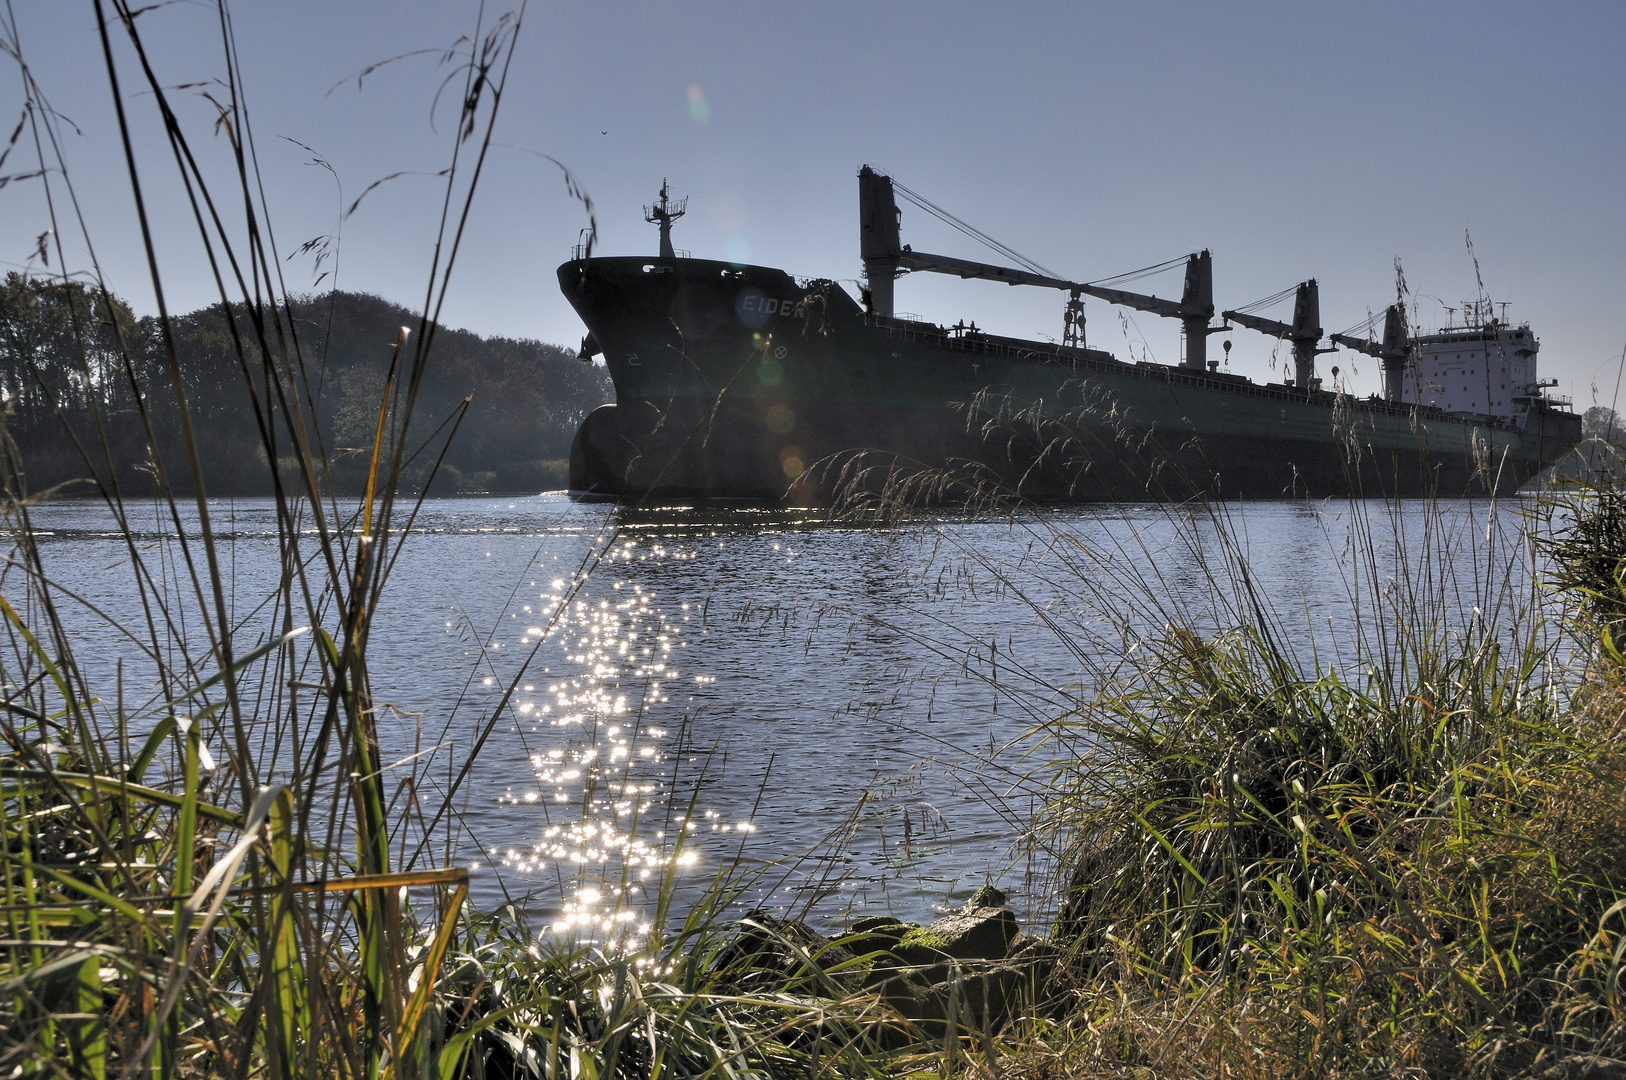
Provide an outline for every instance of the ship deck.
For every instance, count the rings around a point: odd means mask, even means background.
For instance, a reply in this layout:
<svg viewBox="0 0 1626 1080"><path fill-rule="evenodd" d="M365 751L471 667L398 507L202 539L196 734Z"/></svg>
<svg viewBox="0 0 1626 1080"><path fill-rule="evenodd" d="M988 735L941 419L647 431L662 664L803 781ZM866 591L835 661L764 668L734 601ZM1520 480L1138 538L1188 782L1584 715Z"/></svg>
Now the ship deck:
<svg viewBox="0 0 1626 1080"><path fill-rule="evenodd" d="M1522 432L1524 423L1512 419L1486 415L1449 413L1441 409L1389 402L1375 395L1364 399L1323 390L1302 391L1291 384L1261 384L1240 375L1224 373L1199 374L1177 366L1148 362L1126 363L1101 350L999 336L980 331L961 330L906 317L874 315L872 324L890 339L912 345L1024 363L1059 364L1075 369L1294 403L1333 406L1342 398L1343 405L1376 416L1418 416L1426 420L1466 422L1509 432Z"/></svg>

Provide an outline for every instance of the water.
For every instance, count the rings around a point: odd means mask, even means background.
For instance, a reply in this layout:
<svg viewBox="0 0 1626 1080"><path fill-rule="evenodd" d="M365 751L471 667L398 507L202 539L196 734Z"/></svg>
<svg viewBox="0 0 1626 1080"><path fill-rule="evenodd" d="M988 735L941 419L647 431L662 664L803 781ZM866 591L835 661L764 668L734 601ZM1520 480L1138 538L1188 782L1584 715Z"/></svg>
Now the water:
<svg viewBox="0 0 1626 1080"><path fill-rule="evenodd" d="M833 523L817 515L744 510L637 514L547 496L429 500L402 549L370 643L374 688L392 777L418 770L429 803L456 783L458 768L488 725L489 737L457 793L452 845L427 854L474 867L475 900L487 909L512 899L537 928L601 930L647 918L647 893L677 857L681 896L693 897L724 866L742 865L755 875L738 904L831 919L849 911L928 920L988 880L1002 886L1025 922L1046 917L1046 858L1024 851L1020 837L1042 807L1044 756L1023 733L1066 710L1132 643L1123 628L1155 629L1175 614L1207 627L1228 623L1211 574L1222 553L1213 524L1160 506L1047 510L1023 520L946 516L882 528ZM1227 526L1246 550L1259 593L1302 632L1302 645L1335 656L1357 631L1348 505L1252 504ZM128 701L140 698L142 655L121 625L142 636L125 547L96 503L56 503L36 515L52 577L105 612L64 605L92 678L108 700L120 658ZM213 509L235 617L254 628L276 575L275 520L268 500L242 500ZM1446 513L1467 543L1448 558L1466 595L1484 602L1492 554L1476 507ZM1400 509L1397 530L1380 509L1379 570L1415 555L1396 535L1419 532L1428 512L1421 504ZM145 558L173 566L168 515L149 508L138 523ZM692 801L682 853L675 844Z"/></svg>

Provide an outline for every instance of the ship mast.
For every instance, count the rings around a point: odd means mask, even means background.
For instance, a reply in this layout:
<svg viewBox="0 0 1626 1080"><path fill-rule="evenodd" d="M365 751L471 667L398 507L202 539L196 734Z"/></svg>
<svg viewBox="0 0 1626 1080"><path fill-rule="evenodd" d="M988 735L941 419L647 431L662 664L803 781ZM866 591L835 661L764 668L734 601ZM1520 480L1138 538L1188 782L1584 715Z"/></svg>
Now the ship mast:
<svg viewBox="0 0 1626 1080"><path fill-rule="evenodd" d="M658 204L644 206L645 221L659 226L660 258L676 260L676 253L671 240L671 229L673 223L684 215L686 211L687 197L673 201L669 199L669 185L664 177Z"/></svg>
<svg viewBox="0 0 1626 1080"><path fill-rule="evenodd" d="M1320 323L1318 286L1315 279L1310 279L1296 286L1293 323L1287 324L1250 314L1243 310L1227 310L1222 313L1224 318L1250 329L1291 342L1295 359L1295 386L1300 390L1310 390L1315 381L1315 358L1318 354L1335 350L1317 348L1323 333ZM1281 293L1243 308L1260 308L1285 297Z"/></svg>

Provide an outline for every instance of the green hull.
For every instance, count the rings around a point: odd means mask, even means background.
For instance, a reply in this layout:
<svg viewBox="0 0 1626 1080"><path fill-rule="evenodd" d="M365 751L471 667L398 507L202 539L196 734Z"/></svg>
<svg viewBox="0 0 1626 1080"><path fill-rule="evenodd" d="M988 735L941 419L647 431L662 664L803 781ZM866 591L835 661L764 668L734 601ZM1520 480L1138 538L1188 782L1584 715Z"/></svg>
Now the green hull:
<svg viewBox="0 0 1626 1080"><path fill-rule="evenodd" d="M583 495L668 501L738 498L823 505L857 493L957 499L996 494L1043 500L1104 500L1190 497L1265 498L1510 492L1568 453L1580 437L1579 417L1545 406L1533 409L1519 426L1370 401L1152 364L1124 364L1105 352L949 330L923 323L869 316L829 281L799 284L782 271L703 260L608 258L571 261L558 268L561 287L603 350L618 396L584 421L572 450L571 487Z"/></svg>

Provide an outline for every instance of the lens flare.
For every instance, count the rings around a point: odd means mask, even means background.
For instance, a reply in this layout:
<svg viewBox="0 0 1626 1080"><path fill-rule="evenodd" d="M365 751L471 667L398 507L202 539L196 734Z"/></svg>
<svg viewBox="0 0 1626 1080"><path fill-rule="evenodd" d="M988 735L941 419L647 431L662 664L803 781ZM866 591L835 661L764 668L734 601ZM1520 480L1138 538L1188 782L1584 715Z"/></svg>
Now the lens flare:
<svg viewBox="0 0 1626 1080"><path fill-rule="evenodd" d="M781 435L786 434L794 428L796 423L796 415L793 409L783 404L775 404L768 409L764 421L771 432Z"/></svg>
<svg viewBox="0 0 1626 1080"><path fill-rule="evenodd" d="M710 107L702 89L698 84L690 84L687 89L689 115L696 124L703 124L709 119Z"/></svg>
<svg viewBox="0 0 1626 1080"><path fill-rule="evenodd" d="M805 465L799 448L794 446L785 446L780 453L782 469L785 475L790 478L794 478L802 474L805 470Z"/></svg>

